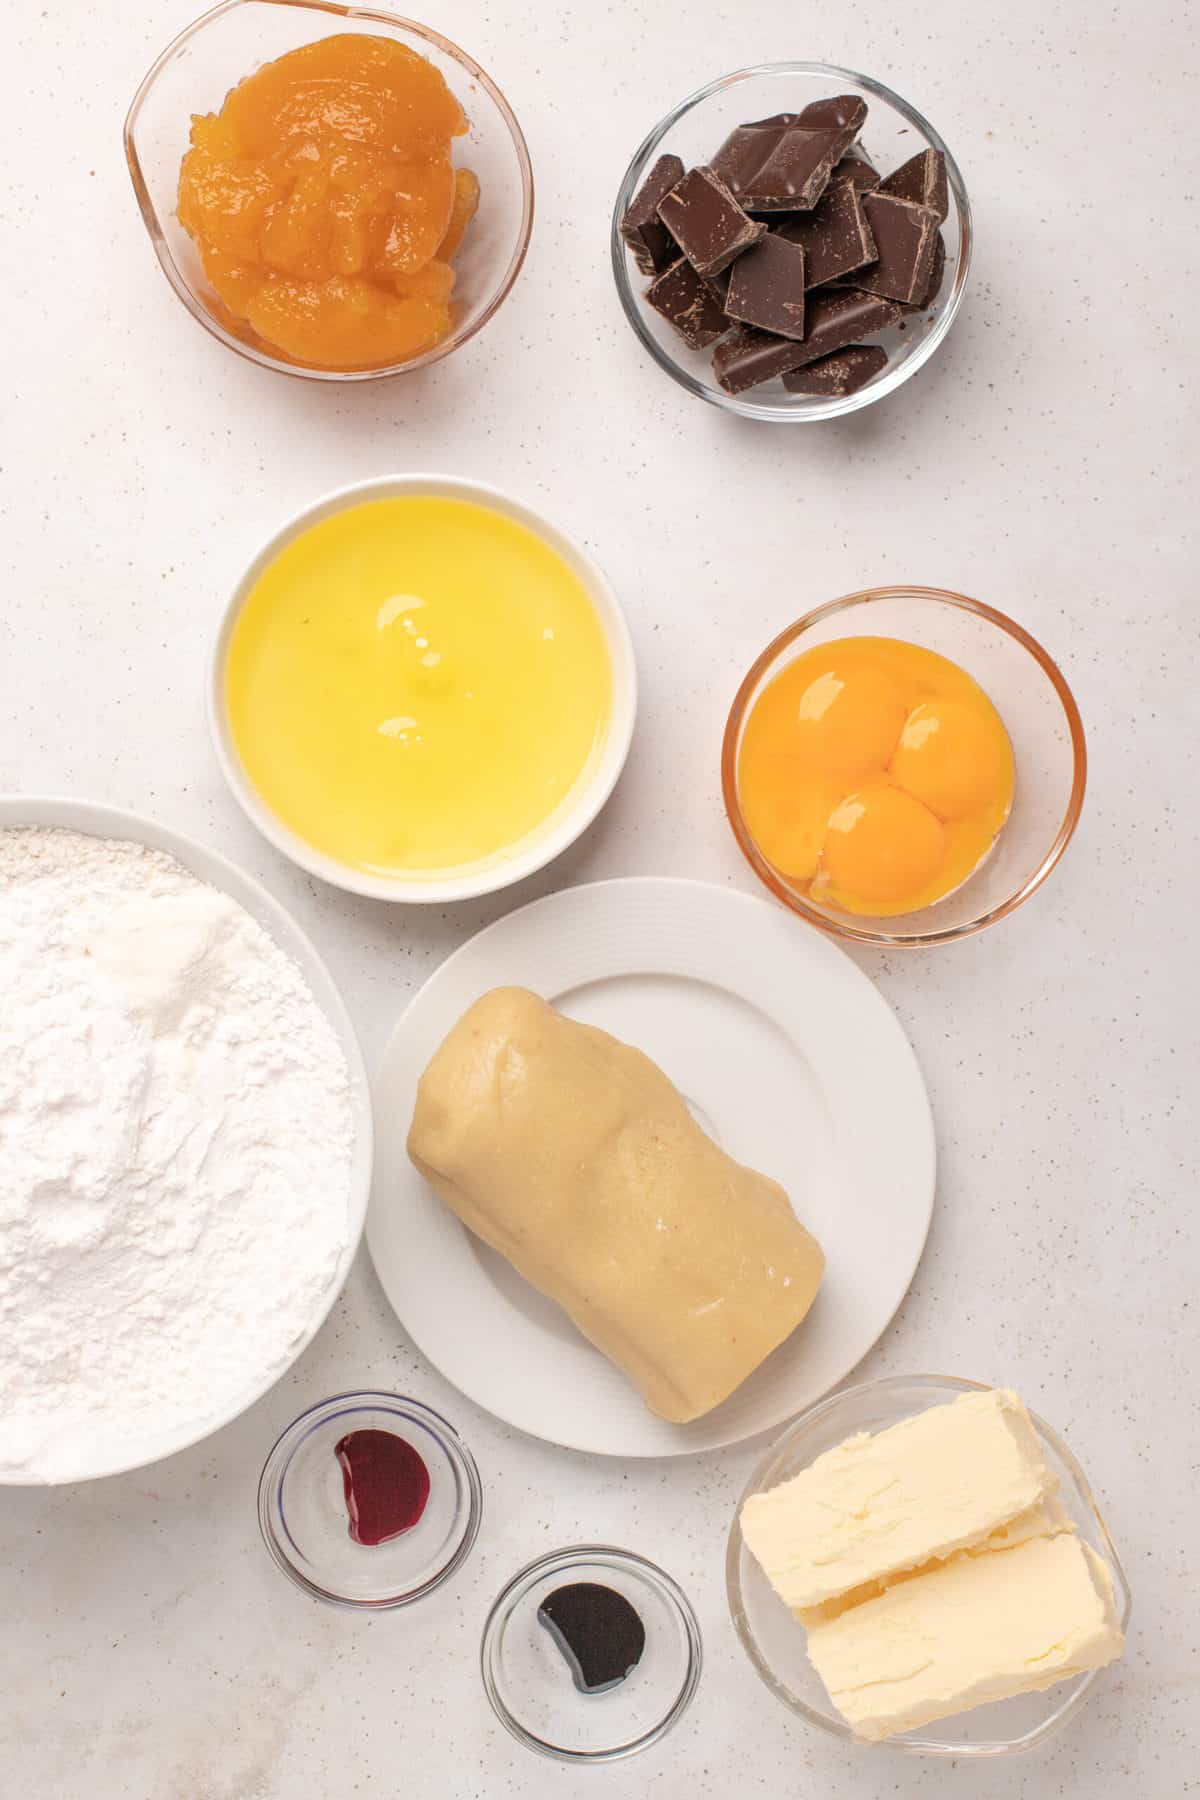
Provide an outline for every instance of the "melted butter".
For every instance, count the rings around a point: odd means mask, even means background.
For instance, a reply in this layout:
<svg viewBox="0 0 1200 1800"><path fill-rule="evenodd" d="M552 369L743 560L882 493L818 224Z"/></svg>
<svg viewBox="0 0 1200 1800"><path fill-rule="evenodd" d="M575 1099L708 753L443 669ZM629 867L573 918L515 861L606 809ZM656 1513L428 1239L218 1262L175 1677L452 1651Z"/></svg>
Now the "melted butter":
<svg viewBox="0 0 1200 1800"><path fill-rule="evenodd" d="M349 507L312 527L281 551L249 593L232 634L224 681L233 741L247 775L269 808L304 841L339 862L372 872L404 875L466 868L496 859L547 828L588 773L605 739L612 704L612 671L602 624L583 584L556 551L526 528L487 507L458 500L410 496Z"/></svg>

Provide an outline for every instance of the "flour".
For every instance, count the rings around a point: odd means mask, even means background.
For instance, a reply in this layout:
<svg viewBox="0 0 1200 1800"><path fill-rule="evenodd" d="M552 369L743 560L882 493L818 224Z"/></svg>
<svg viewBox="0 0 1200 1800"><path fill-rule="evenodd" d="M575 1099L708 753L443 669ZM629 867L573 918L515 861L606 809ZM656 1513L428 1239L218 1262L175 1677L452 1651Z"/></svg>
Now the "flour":
<svg viewBox="0 0 1200 1800"><path fill-rule="evenodd" d="M282 1369L333 1283L348 1236L348 1197L355 1132L349 1070L336 1034L293 963L242 907L157 851L62 830L0 830L0 1469L50 1481L137 1457L142 1444L203 1427Z"/></svg>

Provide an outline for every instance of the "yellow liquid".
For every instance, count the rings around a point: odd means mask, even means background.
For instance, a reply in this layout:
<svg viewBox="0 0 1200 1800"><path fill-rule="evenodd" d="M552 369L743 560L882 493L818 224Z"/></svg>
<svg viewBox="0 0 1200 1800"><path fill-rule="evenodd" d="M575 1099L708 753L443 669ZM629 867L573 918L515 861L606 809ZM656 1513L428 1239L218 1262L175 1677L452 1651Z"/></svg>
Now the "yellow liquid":
<svg viewBox="0 0 1200 1800"><path fill-rule="evenodd" d="M303 840L333 859L369 872L402 875L464 868L495 860L549 824L594 762L605 738L612 706L612 667L602 624L584 585L555 550L523 526L481 504L413 495L365 503L334 514L293 540L267 568L246 598L232 634L225 671L225 693L234 746L248 777L272 812Z"/></svg>

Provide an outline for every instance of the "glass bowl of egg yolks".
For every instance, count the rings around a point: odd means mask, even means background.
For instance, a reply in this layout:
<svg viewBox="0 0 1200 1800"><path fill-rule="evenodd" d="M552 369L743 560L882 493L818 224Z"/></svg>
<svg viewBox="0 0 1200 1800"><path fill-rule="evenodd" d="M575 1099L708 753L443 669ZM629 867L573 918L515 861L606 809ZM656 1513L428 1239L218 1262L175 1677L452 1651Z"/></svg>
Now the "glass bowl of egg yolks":
<svg viewBox="0 0 1200 1800"><path fill-rule="evenodd" d="M319 381L376 379L423 367L449 354L485 326L511 291L524 262L533 223L533 176L524 135L502 92L471 56L434 30L387 12L317 0L225 0L191 24L165 49L136 91L124 125L124 150L139 209L163 272L188 311L220 343L260 366Z"/></svg>
<svg viewBox="0 0 1200 1800"><path fill-rule="evenodd" d="M1071 691L1054 661L1022 627L982 602L938 588L897 587L869 590L826 603L787 628L759 656L741 684L729 713L722 750L722 796L737 842L760 880L789 908L831 934L880 946L927 946L967 937L1011 913L1041 885L1065 851L1080 816L1087 779L1083 726Z"/></svg>

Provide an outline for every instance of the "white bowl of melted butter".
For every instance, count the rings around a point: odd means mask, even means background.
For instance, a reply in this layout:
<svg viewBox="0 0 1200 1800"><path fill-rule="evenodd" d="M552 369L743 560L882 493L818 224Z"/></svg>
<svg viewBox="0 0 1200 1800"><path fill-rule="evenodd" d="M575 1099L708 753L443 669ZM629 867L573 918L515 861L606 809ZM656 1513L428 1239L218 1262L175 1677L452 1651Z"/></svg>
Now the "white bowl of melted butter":
<svg viewBox="0 0 1200 1800"><path fill-rule="evenodd" d="M338 490L297 514L271 536L239 580L218 629L208 673L209 720L214 747L228 785L250 820L276 848L308 872L358 895L412 903L449 903L496 891L535 873L564 851L592 823L612 792L628 754L636 714L637 676L630 634L617 597L594 559L536 510L488 486L447 475L384 477Z"/></svg>

